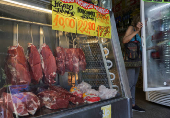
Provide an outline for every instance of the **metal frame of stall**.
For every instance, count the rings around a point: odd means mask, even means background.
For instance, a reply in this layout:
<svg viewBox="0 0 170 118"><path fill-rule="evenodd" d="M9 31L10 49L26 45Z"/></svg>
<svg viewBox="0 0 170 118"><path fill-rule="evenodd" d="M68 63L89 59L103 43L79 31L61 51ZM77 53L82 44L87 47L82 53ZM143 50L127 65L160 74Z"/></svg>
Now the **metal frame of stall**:
<svg viewBox="0 0 170 118"><path fill-rule="evenodd" d="M71 118L80 118L78 117L85 118L105 118L103 111L102 112L101 107L109 105L111 105L111 117L114 118L130 118L132 117L131 100L131 96L128 81L126 72L123 58L120 46L120 44L117 31L116 26L114 15L112 11L110 11L110 15L112 34L111 42L114 53L116 58L115 58L119 74L122 92L124 97L117 97L107 100L102 101L95 103L82 106L78 106L74 108L63 110L56 112L47 114L42 116L38 116L37 118L41 117L42 118L48 118L46 117L55 118L66 118L64 117ZM41 34L42 30L43 32L42 26L46 26L48 27L52 25L35 22L27 21L16 19L9 18L5 17L0 17L0 19L5 20L15 21L14 25L13 36L13 45L17 44L17 31L18 27L16 22L20 22L25 23L38 25L40 26L40 44L44 43L43 42L43 34ZM56 39L57 37L57 30L56 32Z"/></svg>

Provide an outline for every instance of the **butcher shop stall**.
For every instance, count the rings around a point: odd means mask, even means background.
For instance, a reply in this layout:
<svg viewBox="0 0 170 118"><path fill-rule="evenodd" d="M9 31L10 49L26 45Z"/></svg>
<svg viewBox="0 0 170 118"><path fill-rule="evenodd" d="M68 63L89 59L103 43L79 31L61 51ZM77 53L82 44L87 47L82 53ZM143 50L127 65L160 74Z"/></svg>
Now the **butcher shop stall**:
<svg viewBox="0 0 170 118"><path fill-rule="evenodd" d="M132 118L131 105L131 97L126 73L123 59L114 18L114 14L111 10L111 0L88 0L84 1L80 0L0 0L0 118L114 118Z"/></svg>

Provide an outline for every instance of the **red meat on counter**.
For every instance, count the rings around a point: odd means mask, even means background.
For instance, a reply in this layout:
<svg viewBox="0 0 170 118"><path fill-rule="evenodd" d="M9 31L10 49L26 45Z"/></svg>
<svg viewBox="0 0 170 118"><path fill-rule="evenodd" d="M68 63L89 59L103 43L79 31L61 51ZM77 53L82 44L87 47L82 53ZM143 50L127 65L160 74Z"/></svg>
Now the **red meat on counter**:
<svg viewBox="0 0 170 118"><path fill-rule="evenodd" d="M84 102L83 98L78 97L70 93L66 90L63 88L55 86L50 86L49 89L52 90L53 90L60 94L60 96L65 97L63 98L67 99L74 104L77 104L84 103Z"/></svg>
<svg viewBox="0 0 170 118"><path fill-rule="evenodd" d="M84 71L86 68L86 61L85 56L83 50L79 48L78 51L79 49L79 69Z"/></svg>
<svg viewBox="0 0 170 118"><path fill-rule="evenodd" d="M54 80L56 76L56 71L57 69L55 57L54 58L53 54L48 45L44 44L43 44L40 49L40 54L41 54L43 59L41 60L43 61L42 64L43 71L45 75L44 83L48 84L52 84L56 82Z"/></svg>
<svg viewBox="0 0 170 118"><path fill-rule="evenodd" d="M65 59L65 71L68 72L72 72L73 70L73 59L72 50L70 49L66 49L65 47L65 56L66 54Z"/></svg>
<svg viewBox="0 0 170 118"><path fill-rule="evenodd" d="M56 59L57 69L57 73L61 75L64 75L65 71L65 52L64 48L60 47L56 47L55 53Z"/></svg>
<svg viewBox="0 0 170 118"><path fill-rule="evenodd" d="M29 43L28 46L28 60L30 69L30 73L32 78L32 82L36 84L39 83L39 82L42 78L43 77L41 64L41 60L40 55L36 47L37 46L32 45L34 44Z"/></svg>
<svg viewBox="0 0 170 118"><path fill-rule="evenodd" d="M45 90L47 91L40 92L38 95L39 98L41 102L41 107L44 106L49 109L56 109L67 108L69 103L69 101L62 96L61 93L55 92L57 91L49 90Z"/></svg>
<svg viewBox="0 0 170 118"><path fill-rule="evenodd" d="M7 109L2 103L0 106L0 118L13 118L13 114L10 109Z"/></svg>
<svg viewBox="0 0 170 118"><path fill-rule="evenodd" d="M30 84L31 80L31 79L28 66L27 61L25 57L23 48L19 45L17 46L12 46L8 48L8 55L6 60L7 60L5 68L5 72L7 76L7 78L8 84L17 85L26 84Z"/></svg>
<svg viewBox="0 0 170 118"><path fill-rule="evenodd" d="M21 93L15 94L12 95L8 93L3 93L3 96L2 94L4 104L7 108L11 108L9 109L14 113L15 113L20 116L25 116L29 115L29 113L32 115L34 115L36 111L37 111L40 106L40 101L38 97L32 93L30 92L25 92Z"/></svg>

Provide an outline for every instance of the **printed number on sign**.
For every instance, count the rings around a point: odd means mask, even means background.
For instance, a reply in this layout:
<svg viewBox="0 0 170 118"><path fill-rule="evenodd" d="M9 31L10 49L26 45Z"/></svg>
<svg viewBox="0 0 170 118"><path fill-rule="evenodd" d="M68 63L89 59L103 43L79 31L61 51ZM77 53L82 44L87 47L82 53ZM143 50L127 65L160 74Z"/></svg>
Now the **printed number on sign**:
<svg viewBox="0 0 170 118"><path fill-rule="evenodd" d="M74 28L76 24L75 25L75 20L71 18L61 17L63 16L56 15L54 21L53 19L53 23L54 23L56 24L52 26L54 27L58 27L57 28L60 26L64 29L67 27Z"/></svg>
<svg viewBox="0 0 170 118"><path fill-rule="evenodd" d="M90 30L93 31L95 31L95 23L90 22L86 21L79 20L78 23L78 30L82 32L82 33L86 32L84 33L90 34Z"/></svg>
<svg viewBox="0 0 170 118"><path fill-rule="evenodd" d="M110 26L98 26L97 28L98 36L103 36L104 37L108 35L109 35L110 31Z"/></svg>

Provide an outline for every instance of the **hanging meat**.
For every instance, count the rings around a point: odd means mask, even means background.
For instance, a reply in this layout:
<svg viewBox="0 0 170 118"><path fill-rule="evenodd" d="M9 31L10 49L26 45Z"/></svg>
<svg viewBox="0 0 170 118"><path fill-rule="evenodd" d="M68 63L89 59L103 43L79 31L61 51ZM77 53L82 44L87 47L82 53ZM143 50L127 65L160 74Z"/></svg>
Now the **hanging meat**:
<svg viewBox="0 0 170 118"><path fill-rule="evenodd" d="M40 55L36 47L37 46L32 45L34 44L29 43L28 46L28 61L30 69L30 73L32 80L32 82L36 84L39 83L39 82L42 78L43 77L41 64L41 60Z"/></svg>
<svg viewBox="0 0 170 118"><path fill-rule="evenodd" d="M64 75L65 71L65 51L63 47L56 47L55 53L56 59L57 69L57 73L61 75Z"/></svg>
<svg viewBox="0 0 170 118"><path fill-rule="evenodd" d="M79 70L83 70L83 72L86 68L86 61L84 53L82 49L78 48L79 52Z"/></svg>
<svg viewBox="0 0 170 118"><path fill-rule="evenodd" d="M65 71L68 72L72 72L73 70L73 57L71 49L69 49L65 48L65 56L66 54L65 59Z"/></svg>
<svg viewBox="0 0 170 118"><path fill-rule="evenodd" d="M7 76L7 80L8 84L17 85L26 84L30 84L31 80L31 79L28 66L27 61L25 57L23 48L19 45L17 46L12 46L8 48L8 55L6 61L5 72Z"/></svg>
<svg viewBox="0 0 170 118"><path fill-rule="evenodd" d="M2 96L3 98L4 105L8 108L10 108L10 110L14 113L15 113L20 116L25 116L30 115L28 114L34 115L37 110L39 109L40 105L40 101L38 97L32 93L30 92L26 92L10 95L12 94L6 93L4 92Z"/></svg>
<svg viewBox="0 0 170 118"><path fill-rule="evenodd" d="M61 94L56 92L56 91L51 90L47 90L42 92L41 92L37 95L39 98L41 102L41 107L45 106L46 108L51 109L56 109L67 108L69 103L69 101L63 97L62 98Z"/></svg>
<svg viewBox="0 0 170 118"><path fill-rule="evenodd" d="M72 48L71 51L72 51L73 63L73 72L77 73L78 71L79 73L79 49L77 48Z"/></svg>
<svg viewBox="0 0 170 118"><path fill-rule="evenodd" d="M48 45L44 44L43 44L40 49L40 53L42 56L42 68L45 75L44 83L48 84L52 84L56 82L54 80L56 76L56 71L57 69L55 57L54 58L53 54Z"/></svg>
<svg viewBox="0 0 170 118"><path fill-rule="evenodd" d="M70 93L66 90L63 88L55 86L50 86L49 89L52 90L56 91L58 94L61 94L59 95L66 99L73 103L73 104L77 104L84 103L84 102L83 98L77 97L77 96Z"/></svg>

